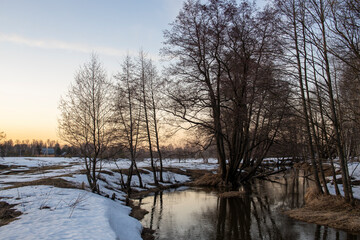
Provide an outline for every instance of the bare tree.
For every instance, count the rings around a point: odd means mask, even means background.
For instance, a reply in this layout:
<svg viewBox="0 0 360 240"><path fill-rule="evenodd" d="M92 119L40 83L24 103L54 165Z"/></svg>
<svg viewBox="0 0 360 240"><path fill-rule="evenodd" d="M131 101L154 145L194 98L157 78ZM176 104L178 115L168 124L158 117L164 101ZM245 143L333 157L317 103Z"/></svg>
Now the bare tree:
<svg viewBox="0 0 360 240"><path fill-rule="evenodd" d="M342 175L344 190L345 200L351 201L353 197L352 196L351 182L350 182L346 156L344 150L344 142L342 137L341 118L341 111L337 106L336 89L334 91L334 86L336 88L336 84L334 81L334 75L331 73L337 70L331 68L330 58L329 35L328 37L329 30L327 21L328 19L327 13L330 12L330 4L325 0L312 0L310 2L309 11L311 11L312 18L317 28L313 28L312 35L314 37L313 42L320 54L319 59L321 60L324 73L324 80L329 103L332 126L334 133L334 137L337 154L339 158Z"/></svg>
<svg viewBox="0 0 360 240"><path fill-rule="evenodd" d="M122 71L118 73L115 77L118 80L117 85L117 91L115 105L115 110L116 114L115 119L116 124L119 131L118 136L120 144L125 148L126 148L130 156L131 164L130 164L126 187L128 194L131 192L131 183L134 166L139 180L140 187L143 187L141 176L136 164L138 146L141 140L140 130L141 117L143 116L142 112L141 102L138 97L139 91L138 87L139 85L137 80L135 77L135 66L129 56L127 56L122 65Z"/></svg>
<svg viewBox="0 0 360 240"><path fill-rule="evenodd" d="M105 71L98 59L97 55L92 55L90 61L81 66L75 77L75 81L70 87L65 97L60 100L59 108L61 112L59 120L59 130L60 136L63 140L71 145L79 148L81 155L84 160L87 179L92 192L99 192L99 188L97 182L101 169L102 160L107 157L107 150L114 143L115 135L113 119L112 102L113 97L111 84L107 79Z"/></svg>
<svg viewBox="0 0 360 240"><path fill-rule="evenodd" d="M163 84L160 80L156 68L153 64L151 60L149 60L148 65L149 70L148 73L149 77L147 86L148 90L147 90L149 97L149 105L151 114L151 123L155 139L155 143L158 157L160 165L160 169L159 173L160 181L163 182L163 159L160 144L160 119L159 115L161 98L160 96L161 92L159 90Z"/></svg>
<svg viewBox="0 0 360 240"><path fill-rule="evenodd" d="M351 104L342 103L345 98L351 94L341 94L341 85L339 89L339 78L340 72L336 58L349 68L356 73L359 37L359 17L353 0L345 1L315 0L308 1L300 0L285 1L277 0L277 6L283 16L281 24L287 45L286 60L290 78L298 80L298 86L302 108L301 115L304 120L305 132L307 136L309 152L318 189L322 190L317 174L319 168L324 191L328 193L326 181L322 167L322 159L330 159L332 165L333 158L338 157L342 174L342 180L345 198L350 201L352 200L351 182L348 171L347 162L350 157L355 132L349 120L356 115L351 109ZM336 183L336 175L333 167L333 176ZM356 80L352 77L352 89ZM336 186L336 193L340 194ZM341 95L346 97L341 99Z"/></svg>
<svg viewBox="0 0 360 240"><path fill-rule="evenodd" d="M311 108L311 104L309 96L309 91L307 63L307 48L305 38L306 38L305 31L306 20L305 7L304 5L305 1L300 1L294 0L292 1L277 1L277 8L283 13L284 19L283 24L283 31L286 35L286 39L290 39L288 47L288 50L294 54L290 55L294 62L295 75L297 79L300 93L300 98L305 128L305 132L307 136L307 143L314 174L316 186L319 192L323 192L318 173L318 165L315 158L314 139L314 127Z"/></svg>
<svg viewBox="0 0 360 240"><path fill-rule="evenodd" d="M270 9L260 12L255 11L255 7L246 1L236 5L235 1L215 0L204 3L189 0L184 5L177 18L172 24L172 29L165 32L166 45L162 52L167 56L174 58L175 62L169 69L169 94L171 107L169 111L192 127L200 127L209 131L214 137L218 155L221 176L225 183L235 186L240 182L250 179L256 172L270 148L276 137L287 106L290 91L286 82L280 80L280 76L274 67L277 54L282 52L276 32L276 14Z"/></svg>
<svg viewBox="0 0 360 240"><path fill-rule="evenodd" d="M147 86L149 82L153 77L153 70L150 63L146 58L144 51L140 51L138 61L138 75L139 81L141 88L140 92L144 113L145 128L146 130L148 147L150 155L151 165L151 167L153 172L154 184L158 184L157 174L155 161L154 160L154 156L151 130L150 127L150 116L149 109L150 111L149 105L151 104L151 100L148 99Z"/></svg>

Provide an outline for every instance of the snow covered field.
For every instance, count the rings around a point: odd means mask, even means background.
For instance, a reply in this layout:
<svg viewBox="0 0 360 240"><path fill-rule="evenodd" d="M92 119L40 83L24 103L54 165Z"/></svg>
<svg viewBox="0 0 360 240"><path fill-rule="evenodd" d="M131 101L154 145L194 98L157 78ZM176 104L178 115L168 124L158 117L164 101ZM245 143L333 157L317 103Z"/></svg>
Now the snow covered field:
<svg viewBox="0 0 360 240"><path fill-rule="evenodd" d="M125 194L119 187L120 174L116 171L117 167L114 162L105 162L99 183L102 196L87 191L75 188L62 188L46 185L39 185L38 181L45 180L52 181L60 178L68 181L79 187L87 184L86 176L80 172L84 169L81 159L75 158L42 158L26 157L0 159L0 198L10 204L16 204L15 208L23 213L18 219L5 226L1 227L1 239L111 239L132 240L141 239L142 226L139 221L129 216L131 209L124 204ZM217 168L216 160L210 158L209 163L205 164L201 160L191 159L181 161L166 159L163 167L186 169L200 169L213 170ZM153 181L151 171L144 169L150 167L150 160L139 162L138 167L143 169L142 178L144 186L148 188L155 187L151 184ZM191 179L187 176L166 170L163 175L168 184L183 183ZM126 158L116 161L119 167L125 169L129 167L130 163ZM134 174L132 186L141 191L137 177ZM104 195L112 196L115 192L116 198L115 202Z"/></svg>
<svg viewBox="0 0 360 240"><path fill-rule="evenodd" d="M126 159L121 159L116 162L105 162L102 167L103 171L99 183L102 196L92 193L88 190L86 177L83 173L84 167L80 158L43 158L25 157L0 159L0 201L5 201L11 204L16 204L15 208L23 213L19 219L1 227L1 239L111 239L132 240L141 239L142 226L139 221L129 216L131 209L124 204L126 194L119 188L120 175L117 171L117 165L123 169L127 169L131 162ZM171 168L176 168L181 170L194 169L215 171L217 167L217 160L211 159L205 164L202 159L195 159L177 160L165 159L163 164L167 169L164 173L164 180L170 182L162 185L188 182L190 179L187 175L171 172ZM145 189L139 188L138 178L134 174L132 184L133 188L140 191L155 187L152 184L153 180L149 160L145 159L137 164L143 170L141 175ZM52 181L58 179L62 179L70 182L79 188L61 188L48 185L43 185L41 181ZM349 163L349 170L354 179L360 180L360 168L359 163ZM360 198L360 186L353 186L355 198ZM103 196L112 196L114 193L116 197L115 201ZM334 194L333 184L329 183L329 189ZM79 189L85 185L85 190ZM128 176L124 175L125 181Z"/></svg>

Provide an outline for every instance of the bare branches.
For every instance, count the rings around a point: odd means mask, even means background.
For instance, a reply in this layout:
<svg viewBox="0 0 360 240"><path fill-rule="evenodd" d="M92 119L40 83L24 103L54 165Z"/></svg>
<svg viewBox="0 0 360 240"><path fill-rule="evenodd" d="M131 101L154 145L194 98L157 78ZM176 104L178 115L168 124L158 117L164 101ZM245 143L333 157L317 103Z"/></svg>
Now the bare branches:
<svg viewBox="0 0 360 240"><path fill-rule="evenodd" d="M162 53L176 58L177 62L170 69L168 95L170 99L168 111L197 129L203 129L216 144L223 181L236 185L240 176L237 168L244 169L252 164L254 159L261 161L276 136L278 125L282 118L282 113L286 108L288 86L277 81L274 65L276 53L281 53L281 47L277 38L275 21L276 15L270 8L263 12L256 12L254 6L245 1L238 5L231 1L212 1L203 4L198 1L188 1L172 25L172 29L165 32L166 45ZM279 96L285 96L280 101Z"/></svg>
<svg viewBox="0 0 360 240"><path fill-rule="evenodd" d="M59 121L59 130L61 138L68 143L79 148L81 152L81 156L84 158L86 171L89 184L93 192L98 191L97 183L98 171L101 166L102 159L106 158L109 148L113 145L115 140L112 105L111 105L113 95L111 85L107 79L105 71L96 56L92 55L91 60L80 68L75 77L75 81L70 87L66 96L60 100L59 108L61 113Z"/></svg>

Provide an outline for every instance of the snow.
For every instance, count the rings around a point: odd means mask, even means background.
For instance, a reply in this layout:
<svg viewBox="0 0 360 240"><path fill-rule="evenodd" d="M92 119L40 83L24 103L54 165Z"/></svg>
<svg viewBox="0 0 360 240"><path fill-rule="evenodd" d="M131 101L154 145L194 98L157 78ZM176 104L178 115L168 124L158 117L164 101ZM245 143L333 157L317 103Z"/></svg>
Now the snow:
<svg viewBox="0 0 360 240"><path fill-rule="evenodd" d="M142 226L137 220L129 216L131 209L107 198L86 191L75 189L62 189L49 186L30 186L0 191L3 197L8 198L7 202L14 204L19 204L15 207L24 213L20 219L2 227L1 232L2 237L9 239L117 239L141 239L141 234Z"/></svg>
<svg viewBox="0 0 360 240"><path fill-rule="evenodd" d="M98 182L100 187L101 195L91 193L87 184L87 177L81 172L85 168L80 158L33 158L20 157L16 158L6 158L0 159L0 164L10 168L0 169L0 196L2 200L12 204L17 204L15 208L23 213L18 219L5 226L1 227L1 239L109 239L134 240L141 239L142 226L139 221L129 216L131 209L125 205L126 194L120 188L121 175L117 171L118 167L125 169L130 166L130 161L126 159L119 159L115 161L105 161L102 167L103 171ZM202 159L164 159L163 166L167 168L175 168L183 170L192 169L215 171L218 167L217 159L210 159L205 164ZM78 186L85 185L85 190L58 188L51 186L30 186L7 189L14 183L28 182L45 178L59 178L64 179ZM131 184L134 189L141 191L154 187L152 172L143 168L150 168L151 164L149 159L138 162L138 168L145 170L140 174L145 188L140 188L138 177L133 175ZM189 177L166 169L163 173L163 177L166 182L161 184L165 186L191 181ZM355 179L360 180L360 168L359 163L349 163L349 171ZM360 198L360 186L353 186L355 198ZM112 200L104 196L111 196L115 193L116 199ZM334 187L329 183L329 189L334 194ZM123 175L125 182L128 176ZM268 162L274 161L268 158ZM183 189L179 187L176 191Z"/></svg>
<svg viewBox="0 0 360 240"><path fill-rule="evenodd" d="M142 226L139 221L129 216L131 209L124 204L127 195L121 191L119 182L121 178L120 173L116 172L117 166L126 170L130 165L130 161L126 159L119 159L115 161L104 161L102 167L104 171L100 176L99 183L101 195L91 193L87 185L87 177L80 172L85 168L80 158L63 158L8 157L0 159L0 164L9 168L0 169L0 196L5 201L11 204L16 204L15 208L23 213L18 219L1 228L1 238L6 239L109 239L134 240L141 239ZM213 170L217 169L217 160L209 159L208 163L203 163L203 159L191 159L181 160L165 159L163 163L164 167L187 169L202 169ZM78 186L85 185L85 190L58 188L52 186L34 185L7 189L15 183L29 182L49 178L62 178ZM149 158L138 163L138 167L145 171L141 174L144 187L154 188L152 172L143 168L151 166ZM163 178L168 183L161 183L165 186L177 183L185 183L191 179L187 176L169 171L163 171ZM139 187L139 181L137 176L133 174L131 186L138 191L147 190ZM116 199L112 200L103 196L111 196L115 193ZM123 175L125 182L128 176Z"/></svg>
<svg viewBox="0 0 360 240"><path fill-rule="evenodd" d="M64 165L77 164L81 162L81 159L77 158L63 158L51 157L47 158L37 157L8 157L4 158L0 158L0 164L11 166L9 165L20 166L25 166L29 168L34 167L46 166L55 165Z"/></svg>
<svg viewBox="0 0 360 240"><path fill-rule="evenodd" d="M349 173L352 178L352 180L360 180L360 162L350 162L349 161L348 166ZM332 182L333 177L332 176L327 178L331 181L327 184L330 194L334 195L336 194L335 190L335 186ZM354 198L360 199L360 186L353 185L352 188ZM343 195L343 186L342 184L338 184L339 189L342 195ZM338 164L334 164L337 169L340 169L340 166ZM338 180L339 179L342 177L341 174L336 176Z"/></svg>

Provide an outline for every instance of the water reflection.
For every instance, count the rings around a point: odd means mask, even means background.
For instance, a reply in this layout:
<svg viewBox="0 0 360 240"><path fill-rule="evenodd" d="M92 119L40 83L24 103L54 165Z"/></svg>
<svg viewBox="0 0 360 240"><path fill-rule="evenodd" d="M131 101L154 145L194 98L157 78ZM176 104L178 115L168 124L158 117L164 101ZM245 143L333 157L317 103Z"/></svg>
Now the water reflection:
<svg viewBox="0 0 360 240"><path fill-rule="evenodd" d="M142 207L150 212L142 221L143 226L156 230L156 239L212 239L216 240L261 239L309 239L314 240L341 239L360 239L358 236L330 228L293 220L282 214L281 211L302 206L304 202L304 191L312 182L303 177L303 173L294 172L284 177L280 175L272 177L269 181L257 181L248 186L244 186L241 190L247 193L241 197L233 198L218 198L218 191L206 189L190 189L183 191L169 192L165 193L160 192L141 200Z"/></svg>

